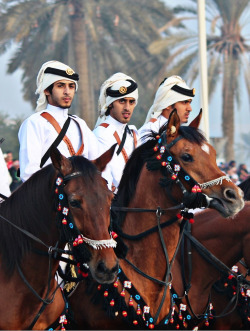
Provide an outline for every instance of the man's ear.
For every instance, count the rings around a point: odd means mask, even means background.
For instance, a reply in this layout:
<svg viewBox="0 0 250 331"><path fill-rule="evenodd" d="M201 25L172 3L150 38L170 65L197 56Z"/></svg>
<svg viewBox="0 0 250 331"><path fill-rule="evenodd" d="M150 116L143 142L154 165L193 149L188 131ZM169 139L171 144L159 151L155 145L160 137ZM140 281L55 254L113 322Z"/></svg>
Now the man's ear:
<svg viewBox="0 0 250 331"><path fill-rule="evenodd" d="M45 89L44 92L47 97L48 95L49 97L50 93L48 89Z"/></svg>

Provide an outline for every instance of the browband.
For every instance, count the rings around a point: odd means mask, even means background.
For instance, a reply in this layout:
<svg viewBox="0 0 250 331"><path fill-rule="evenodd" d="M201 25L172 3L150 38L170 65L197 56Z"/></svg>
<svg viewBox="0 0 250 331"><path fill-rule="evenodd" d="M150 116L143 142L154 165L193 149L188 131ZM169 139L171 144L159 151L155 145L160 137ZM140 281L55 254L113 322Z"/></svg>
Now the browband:
<svg viewBox="0 0 250 331"><path fill-rule="evenodd" d="M79 79L79 75L76 73L69 67L65 70L58 69L50 67L47 67L44 72L44 73L48 73L61 76L68 78L72 80L78 81Z"/></svg>
<svg viewBox="0 0 250 331"><path fill-rule="evenodd" d="M129 79L125 81L129 81L131 84L131 85L127 87L123 86L120 87L119 90L112 90L111 87L107 88L106 92L107 96L114 97L119 97L124 96L131 93L136 90L137 86L137 83L132 80L129 80Z"/></svg>

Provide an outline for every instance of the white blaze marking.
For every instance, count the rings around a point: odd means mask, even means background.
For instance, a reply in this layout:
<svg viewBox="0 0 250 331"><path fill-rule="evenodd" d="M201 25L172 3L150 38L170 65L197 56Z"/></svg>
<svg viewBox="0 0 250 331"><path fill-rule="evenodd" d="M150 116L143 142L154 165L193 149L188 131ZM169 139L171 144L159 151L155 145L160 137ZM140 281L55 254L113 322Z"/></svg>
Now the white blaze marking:
<svg viewBox="0 0 250 331"><path fill-rule="evenodd" d="M209 146L207 144L203 144L201 147L202 151L203 149L208 155L209 153Z"/></svg>

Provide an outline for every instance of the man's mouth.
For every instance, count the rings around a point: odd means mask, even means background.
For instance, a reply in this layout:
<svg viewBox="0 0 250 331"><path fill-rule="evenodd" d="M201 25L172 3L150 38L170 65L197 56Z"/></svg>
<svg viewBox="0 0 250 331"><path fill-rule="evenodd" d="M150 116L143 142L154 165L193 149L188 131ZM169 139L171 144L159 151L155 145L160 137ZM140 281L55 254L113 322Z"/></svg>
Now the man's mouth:
<svg viewBox="0 0 250 331"><path fill-rule="evenodd" d="M123 112L123 117L126 119L130 117L130 113L126 113L128 112L124 113Z"/></svg>

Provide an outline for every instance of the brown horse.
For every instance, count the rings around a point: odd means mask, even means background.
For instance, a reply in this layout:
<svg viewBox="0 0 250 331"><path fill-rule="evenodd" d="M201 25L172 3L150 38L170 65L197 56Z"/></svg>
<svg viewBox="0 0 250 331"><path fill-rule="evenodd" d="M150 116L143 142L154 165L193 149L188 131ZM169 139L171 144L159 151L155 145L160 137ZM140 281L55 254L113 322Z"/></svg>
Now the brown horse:
<svg viewBox="0 0 250 331"><path fill-rule="evenodd" d="M192 225L191 238L188 231L184 233L185 246L178 253L173 268L173 289L178 295L174 294L177 305L174 313L179 312L179 316L173 316L172 323L173 328L178 324L181 330L183 327L192 328L196 325L202 325L206 328L223 329L240 329L239 318L237 324L232 322L226 317L224 321L224 327L218 328L218 324L214 322L213 314L220 315L227 306L227 312L234 308L234 301L230 304L228 299L222 301L215 300L214 294L210 295L214 283L223 275L230 279L235 275L238 282L234 293L238 295L237 289L240 290L240 279L231 269L243 256L246 264L250 267L250 202L246 202L245 206L233 219L225 220L215 211L211 210L206 210L195 215L195 223ZM182 300L176 299L177 295ZM216 301L221 303L216 305Z"/></svg>
<svg viewBox="0 0 250 331"><path fill-rule="evenodd" d="M215 319L213 326L214 330L245 329L250 329L250 300L249 295L246 295L245 287L239 289L240 294L235 291L235 287L236 283L235 278L228 277L224 276L218 281L213 286L211 294L211 299L217 316L226 315ZM234 268L238 269L239 274L245 275L246 279L250 282L250 278L249 269L243 260L235 264ZM244 193L244 199L249 202L250 198L250 178L249 178L242 182L238 185Z"/></svg>
<svg viewBox="0 0 250 331"><path fill-rule="evenodd" d="M24 183L5 201L0 204L0 250L1 254L0 263L0 328L12 330L19 329L45 329L54 323L52 327L55 328L66 323L65 317L67 306L59 286L54 278L59 265L59 260L54 258L59 258L67 241L77 262L89 264L89 269L94 279L100 282L109 282L115 279L118 269L117 257L114 253L115 242L112 238L108 229L110 222L110 206L113 195L108 189L105 181L101 176L101 172L113 154L113 148L92 163L80 155L67 159L55 149L51 151L52 164L40 170ZM56 321L61 315L60 321Z"/></svg>
<svg viewBox="0 0 250 331"><path fill-rule="evenodd" d="M134 327L145 328L164 327L165 318L171 313L171 298L169 289L171 282L171 269L179 239L180 230L183 223L179 214L181 208L204 206L209 199L210 207L217 209L224 217L231 217L241 210L244 204L240 190L217 168L215 150L208 143L197 128L201 117L201 113L188 127L180 126L180 121L176 111L172 111L167 126L162 128L159 134L152 134L151 139L134 151L126 166L119 186L117 195L112 204L112 211L114 215L112 224L118 236L117 240L118 244L120 260L120 270L117 281L113 285L101 286L91 279L83 280L71 294L69 301L73 311L76 324L75 328L86 329L124 329ZM190 216L185 212L181 214L186 218ZM200 192L199 186L206 195ZM123 241L124 247L119 246Z"/></svg>

